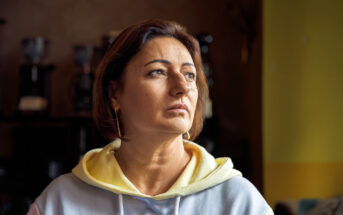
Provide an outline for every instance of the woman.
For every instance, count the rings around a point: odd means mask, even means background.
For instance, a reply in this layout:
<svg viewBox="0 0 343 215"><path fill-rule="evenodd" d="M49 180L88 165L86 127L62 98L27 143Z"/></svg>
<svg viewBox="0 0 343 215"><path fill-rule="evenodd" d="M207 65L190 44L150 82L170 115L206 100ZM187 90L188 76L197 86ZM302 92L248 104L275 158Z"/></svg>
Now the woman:
<svg viewBox="0 0 343 215"><path fill-rule="evenodd" d="M253 185L241 176L240 172L234 169L230 158L215 159L200 146L190 141L198 135L202 127L202 119L204 103L208 91L204 74L202 70L199 47L195 39L185 32L178 24L157 20L149 20L129 27L120 34L106 54L98 68L94 94L94 115L97 126L105 137L113 141L102 149L96 149L88 152L70 174L63 175L53 181L36 200L28 214L176 214L198 215L203 214L273 214L271 209Z"/></svg>

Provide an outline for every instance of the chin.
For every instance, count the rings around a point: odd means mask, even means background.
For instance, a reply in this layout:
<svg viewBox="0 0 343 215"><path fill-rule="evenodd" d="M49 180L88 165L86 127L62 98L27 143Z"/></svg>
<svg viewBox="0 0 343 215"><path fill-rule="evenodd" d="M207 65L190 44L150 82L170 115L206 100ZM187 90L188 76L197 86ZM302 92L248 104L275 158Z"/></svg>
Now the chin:
<svg viewBox="0 0 343 215"><path fill-rule="evenodd" d="M167 130L174 134L181 135L187 132L188 130L189 132L190 126L186 125L180 125L176 124L176 125L165 127L165 130Z"/></svg>
<svg viewBox="0 0 343 215"><path fill-rule="evenodd" d="M190 130L190 129L192 125L191 120L185 119L177 119L173 118L175 119L163 120L164 121L160 120L155 122L153 127L161 132L166 132L166 133L182 135L183 134Z"/></svg>

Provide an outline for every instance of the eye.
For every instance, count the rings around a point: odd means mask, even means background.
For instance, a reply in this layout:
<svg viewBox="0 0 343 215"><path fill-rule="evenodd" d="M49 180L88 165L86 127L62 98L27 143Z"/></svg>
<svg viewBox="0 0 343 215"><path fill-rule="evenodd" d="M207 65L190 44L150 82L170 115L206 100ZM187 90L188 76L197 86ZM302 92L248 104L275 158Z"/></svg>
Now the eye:
<svg viewBox="0 0 343 215"><path fill-rule="evenodd" d="M148 75L153 77L161 75L164 75L164 71L161 69L157 69L149 71Z"/></svg>
<svg viewBox="0 0 343 215"><path fill-rule="evenodd" d="M193 72L186 72L185 76L187 80L189 80L194 81L196 77L195 73Z"/></svg>

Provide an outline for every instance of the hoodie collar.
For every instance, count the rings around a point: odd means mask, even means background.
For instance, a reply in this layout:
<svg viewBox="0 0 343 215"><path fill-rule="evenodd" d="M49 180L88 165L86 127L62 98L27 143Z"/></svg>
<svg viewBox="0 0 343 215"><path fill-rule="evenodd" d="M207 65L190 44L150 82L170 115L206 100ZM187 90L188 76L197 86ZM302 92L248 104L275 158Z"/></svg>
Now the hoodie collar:
<svg viewBox="0 0 343 215"><path fill-rule="evenodd" d="M118 193L150 198L158 200L165 199L181 195L188 195L216 185L223 182L236 175L241 175L241 173L233 168L233 164L229 158L220 158L216 159L211 155L202 147L190 141L184 140L184 147L192 152L192 157L190 161L183 172L169 190L164 193L155 196L151 196L141 193L129 180L124 174L115 158L114 153L121 145L121 139L116 139L101 149L95 149L88 152L82 159L76 167L72 170L73 174L88 184L99 187L103 189Z"/></svg>

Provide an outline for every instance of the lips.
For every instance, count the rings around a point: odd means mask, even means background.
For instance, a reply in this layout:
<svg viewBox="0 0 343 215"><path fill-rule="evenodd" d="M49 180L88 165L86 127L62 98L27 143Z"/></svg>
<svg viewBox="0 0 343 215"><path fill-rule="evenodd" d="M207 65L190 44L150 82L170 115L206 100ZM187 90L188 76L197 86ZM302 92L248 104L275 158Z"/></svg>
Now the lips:
<svg viewBox="0 0 343 215"><path fill-rule="evenodd" d="M167 109L170 110L174 110L187 111L188 113L188 109L189 110L187 105L183 104L174 104L176 105L172 105Z"/></svg>

